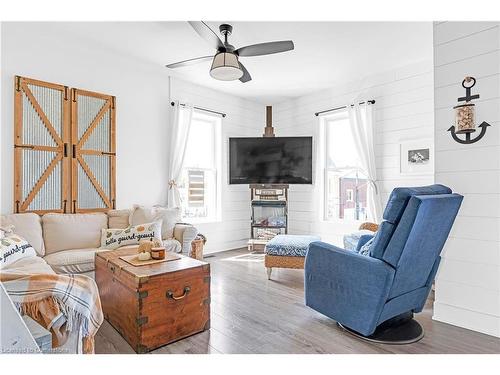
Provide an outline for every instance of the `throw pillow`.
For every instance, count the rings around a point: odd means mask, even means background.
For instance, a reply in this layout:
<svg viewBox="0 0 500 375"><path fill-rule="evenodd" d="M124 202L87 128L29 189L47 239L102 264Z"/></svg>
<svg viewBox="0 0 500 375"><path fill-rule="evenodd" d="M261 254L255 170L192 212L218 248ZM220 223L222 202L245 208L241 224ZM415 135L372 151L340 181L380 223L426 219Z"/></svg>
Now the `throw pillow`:
<svg viewBox="0 0 500 375"><path fill-rule="evenodd" d="M158 206L149 207L134 205L129 218L129 225L136 225L148 222L152 222L161 221L162 225L161 235L162 239L169 239L173 238L175 224L179 222L181 218L181 213L180 208L169 208Z"/></svg>
<svg viewBox="0 0 500 375"><path fill-rule="evenodd" d="M128 245L138 245L141 239L157 239L161 241L161 222L157 221L144 224L140 224L135 226L131 226L125 229L102 229L101 236L101 249L114 249Z"/></svg>
<svg viewBox="0 0 500 375"><path fill-rule="evenodd" d="M14 226L12 225L7 225L9 226L4 226L0 227L0 239L1 239L9 235L13 234Z"/></svg>
<svg viewBox="0 0 500 375"><path fill-rule="evenodd" d="M180 242L175 239L168 239L163 241L163 245L168 252L180 253L182 250L182 246Z"/></svg>
<svg viewBox="0 0 500 375"><path fill-rule="evenodd" d="M373 236L374 232L367 230L360 230L358 231L344 235L343 239L344 247L345 250L355 251L357 247L358 241L359 241L361 236L364 235L369 234Z"/></svg>
<svg viewBox="0 0 500 375"><path fill-rule="evenodd" d="M0 269L19 260L23 258L30 257L36 257L36 252L32 246L23 238L15 234L7 234L2 238L0 240Z"/></svg>
<svg viewBox="0 0 500 375"><path fill-rule="evenodd" d="M129 227L130 223L129 224L129 219L131 211L130 209L115 209L107 211L108 219L108 228L124 229ZM150 223L155 220L149 220Z"/></svg>
<svg viewBox="0 0 500 375"><path fill-rule="evenodd" d="M372 238L366 242L359 250L358 254L365 256L369 256L370 254L370 249L372 245L374 238Z"/></svg>

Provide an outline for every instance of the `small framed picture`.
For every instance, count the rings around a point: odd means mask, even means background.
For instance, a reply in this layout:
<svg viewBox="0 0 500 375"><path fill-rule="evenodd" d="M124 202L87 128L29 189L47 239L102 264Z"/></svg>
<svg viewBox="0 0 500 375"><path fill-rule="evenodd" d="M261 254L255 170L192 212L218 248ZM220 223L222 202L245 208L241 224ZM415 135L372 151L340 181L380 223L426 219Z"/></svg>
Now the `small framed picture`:
<svg viewBox="0 0 500 375"><path fill-rule="evenodd" d="M418 139L420 140L402 141L400 144L400 174L407 175L424 175L433 174L434 170L434 160L433 139Z"/></svg>

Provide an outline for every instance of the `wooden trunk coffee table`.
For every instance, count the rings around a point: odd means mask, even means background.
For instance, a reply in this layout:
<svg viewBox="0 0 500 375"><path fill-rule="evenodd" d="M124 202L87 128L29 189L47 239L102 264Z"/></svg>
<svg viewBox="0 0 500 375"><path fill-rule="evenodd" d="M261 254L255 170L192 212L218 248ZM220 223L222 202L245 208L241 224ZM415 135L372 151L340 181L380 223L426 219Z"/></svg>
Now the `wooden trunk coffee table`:
<svg viewBox="0 0 500 375"><path fill-rule="evenodd" d="M183 256L179 259L150 265L133 266L118 257L137 253L136 248L128 249L100 252L96 253L95 263L96 263L95 277L98 287L105 319L118 331L137 353L144 353L169 343L208 329L210 325L210 264Z"/></svg>

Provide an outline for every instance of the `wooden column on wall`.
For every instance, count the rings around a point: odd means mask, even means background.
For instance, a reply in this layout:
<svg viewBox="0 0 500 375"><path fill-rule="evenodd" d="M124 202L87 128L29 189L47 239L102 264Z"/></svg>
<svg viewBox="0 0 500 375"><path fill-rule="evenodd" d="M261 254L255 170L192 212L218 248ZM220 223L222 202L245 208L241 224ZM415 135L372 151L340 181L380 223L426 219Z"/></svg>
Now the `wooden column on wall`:
<svg viewBox="0 0 500 375"><path fill-rule="evenodd" d="M16 76L15 78L14 143L14 212L35 212L41 214L52 212L66 213L105 211L115 206L116 179L115 106L115 97L72 88L71 93L67 86Z"/></svg>
<svg viewBox="0 0 500 375"><path fill-rule="evenodd" d="M265 126L263 137L273 137L275 136L274 131L274 129L272 125L272 106L266 106L266 128Z"/></svg>
<svg viewBox="0 0 500 375"><path fill-rule="evenodd" d="M14 145L14 212L34 212L42 214L48 212L66 212L69 208L67 204L69 197L69 162L68 158L69 126L69 94L66 86L15 76Z"/></svg>

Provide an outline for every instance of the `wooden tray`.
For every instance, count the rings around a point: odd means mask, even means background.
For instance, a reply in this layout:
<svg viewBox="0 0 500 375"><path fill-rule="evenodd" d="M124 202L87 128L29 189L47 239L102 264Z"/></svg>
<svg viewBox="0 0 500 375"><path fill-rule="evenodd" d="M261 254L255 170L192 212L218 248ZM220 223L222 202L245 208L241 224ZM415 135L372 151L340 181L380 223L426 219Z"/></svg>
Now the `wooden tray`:
<svg viewBox="0 0 500 375"><path fill-rule="evenodd" d="M138 258L138 254L127 255L125 256L120 256L119 258L130 264L134 266L139 266L148 265L165 262L181 259L181 256L178 255L174 253L166 252L165 254L165 258L159 260L155 259L151 259L144 261L139 260Z"/></svg>

